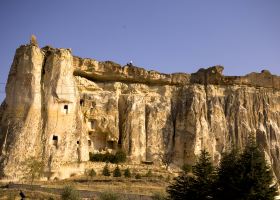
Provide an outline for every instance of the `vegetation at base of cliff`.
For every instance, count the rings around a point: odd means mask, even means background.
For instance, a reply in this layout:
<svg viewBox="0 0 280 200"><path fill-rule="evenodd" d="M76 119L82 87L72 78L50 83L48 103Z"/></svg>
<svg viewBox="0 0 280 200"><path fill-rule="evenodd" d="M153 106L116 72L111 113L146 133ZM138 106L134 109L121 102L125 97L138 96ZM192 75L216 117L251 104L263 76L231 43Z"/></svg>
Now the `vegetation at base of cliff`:
<svg viewBox="0 0 280 200"><path fill-rule="evenodd" d="M251 138L250 141L245 148L243 152L239 153L238 151L233 150L223 155L219 166L215 169L213 166L209 153L202 149L199 159L192 169L193 174L191 175L184 172L179 176L175 178L173 183L167 187L167 192L169 195L169 199L174 200L184 199L193 200L203 200L207 199L224 200L224 199L231 200L254 200L258 199L263 200L274 200L274 198L277 194L276 184L273 183L273 178L271 170L267 164L263 152Z"/></svg>
<svg viewBox="0 0 280 200"><path fill-rule="evenodd" d="M106 164L103 169L102 171L102 175L105 176L110 176L111 174L109 169L108 164Z"/></svg>
<svg viewBox="0 0 280 200"><path fill-rule="evenodd" d="M100 200L119 200L120 199L119 195L113 192L109 191L104 191L106 192L101 193L99 197Z"/></svg>
<svg viewBox="0 0 280 200"><path fill-rule="evenodd" d="M124 151L120 150L118 151L114 154L108 153L108 152L104 154L100 153L95 153L95 154L90 152L89 155L90 161L99 162L104 162L117 163L115 164L119 163L122 163L126 161L126 153Z"/></svg>
<svg viewBox="0 0 280 200"><path fill-rule="evenodd" d="M121 175L121 171L118 165L114 170L113 172L113 176L116 177L121 177L122 173Z"/></svg>
<svg viewBox="0 0 280 200"><path fill-rule="evenodd" d="M35 157L30 157L20 164L23 166L24 175L24 179L29 180L31 181L31 185L33 185L34 180L42 177L44 170L44 165L43 161Z"/></svg>
<svg viewBox="0 0 280 200"><path fill-rule="evenodd" d="M127 178L131 178L131 173L129 168L126 168L124 172L124 176Z"/></svg>
<svg viewBox="0 0 280 200"><path fill-rule="evenodd" d="M64 200L79 200L81 199L80 196L79 192L74 189L73 187L69 186L65 186L62 191L61 195L61 199Z"/></svg>

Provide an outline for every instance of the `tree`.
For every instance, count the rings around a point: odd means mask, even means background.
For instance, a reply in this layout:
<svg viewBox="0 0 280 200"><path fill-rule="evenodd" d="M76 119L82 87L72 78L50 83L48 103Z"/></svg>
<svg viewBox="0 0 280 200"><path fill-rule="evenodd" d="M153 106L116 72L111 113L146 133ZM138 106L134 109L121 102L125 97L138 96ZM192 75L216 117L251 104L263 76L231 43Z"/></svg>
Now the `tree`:
<svg viewBox="0 0 280 200"><path fill-rule="evenodd" d="M29 158L23 162L22 163L24 170L24 178L31 181L31 185L33 185L34 180L42 177L44 170L44 165L43 161L39 160L35 157L31 157Z"/></svg>
<svg viewBox="0 0 280 200"><path fill-rule="evenodd" d="M261 200L272 200L277 194L277 190L273 182L272 172L271 171L265 160L264 153L256 144L253 138L250 138L249 141L244 150L240 155L235 149L230 152L224 154L221 160L220 165L218 169L218 176L216 184L217 191L216 192L216 199L220 200L224 199L233 200L252 200L256 199Z"/></svg>
<svg viewBox="0 0 280 200"><path fill-rule="evenodd" d="M103 169L102 174L102 175L106 176L110 176L111 175L109 169L108 164L107 162Z"/></svg>
<svg viewBox="0 0 280 200"><path fill-rule="evenodd" d="M165 166L165 167L167 171L170 165L173 161L174 155L174 151L165 151L165 152L157 154L153 154L157 156L158 156L164 166Z"/></svg>
<svg viewBox="0 0 280 200"><path fill-rule="evenodd" d="M215 178L214 168L212 164L210 155L206 150L202 150L198 160L193 167L193 175L188 175L185 173L183 173L175 179L175 180L167 189L170 198L174 200L185 199L192 200L198 200L213 199L213 192L212 188Z"/></svg>
<svg viewBox="0 0 280 200"><path fill-rule="evenodd" d="M91 170L88 170L85 172L86 176L92 180L96 175L96 173L94 169L89 169ZM89 179L88 181L88 188L89 186Z"/></svg>
<svg viewBox="0 0 280 200"><path fill-rule="evenodd" d="M211 160L209 155L206 151L202 151L197 163L193 167L193 175L188 175L187 173L183 173L175 179L175 180L167 189L170 199L186 199L190 200L194 199L199 200L206 199L225 200L223 199L232 200L273 200L277 194L276 184L273 184L273 177L270 168L266 162L263 150L258 147L254 139L250 138L248 143L242 153L240 153L235 149L229 152L223 154L221 161L216 174L210 160Z"/></svg>
<svg viewBox="0 0 280 200"><path fill-rule="evenodd" d="M240 157L239 162L240 172L239 176L243 179L239 182L241 190L241 199L252 200L256 199L267 200L273 200L277 194L277 190L276 185L273 185L273 178L272 173L270 169L265 160L264 151L261 151L253 139L250 139L248 143Z"/></svg>
<svg viewBox="0 0 280 200"><path fill-rule="evenodd" d="M201 199L205 200L213 197L213 193L212 188L215 178L215 173L213 165L211 161L211 158L209 154L206 150L202 150L198 160L196 164L193 166L193 170L192 170L195 177L194 181L193 190L194 190L196 195L195 195L197 200ZM203 188L203 190L200 189Z"/></svg>
<svg viewBox="0 0 280 200"><path fill-rule="evenodd" d="M141 176L138 172L135 176L135 179L141 179Z"/></svg>
<svg viewBox="0 0 280 200"><path fill-rule="evenodd" d="M188 173L192 171L192 166L188 164L183 164L183 166L181 168L184 173Z"/></svg>
<svg viewBox="0 0 280 200"><path fill-rule="evenodd" d="M189 177L186 173L182 173L181 175L175 178L173 183L167 188L167 192L169 196L169 199L174 200L185 200L183 199L191 200L195 200L195 194L193 189L194 181L195 183L194 177L190 176Z"/></svg>
<svg viewBox="0 0 280 200"><path fill-rule="evenodd" d="M118 166L114 169L113 174L113 176L116 177L121 177L121 171L119 167Z"/></svg>
<svg viewBox="0 0 280 200"><path fill-rule="evenodd" d="M130 178L131 177L131 173L129 168L127 168L126 170L125 168L124 175L126 178Z"/></svg>
<svg viewBox="0 0 280 200"><path fill-rule="evenodd" d="M223 153L219 166L217 170L217 179L215 184L217 189L215 192L216 199L226 199L231 200L240 198L240 191L239 186L241 178L240 177L239 156L238 151L235 149L231 150L233 151Z"/></svg>
<svg viewBox="0 0 280 200"><path fill-rule="evenodd" d="M92 169L90 170L88 175L89 175L91 179L96 176L96 173L94 169Z"/></svg>

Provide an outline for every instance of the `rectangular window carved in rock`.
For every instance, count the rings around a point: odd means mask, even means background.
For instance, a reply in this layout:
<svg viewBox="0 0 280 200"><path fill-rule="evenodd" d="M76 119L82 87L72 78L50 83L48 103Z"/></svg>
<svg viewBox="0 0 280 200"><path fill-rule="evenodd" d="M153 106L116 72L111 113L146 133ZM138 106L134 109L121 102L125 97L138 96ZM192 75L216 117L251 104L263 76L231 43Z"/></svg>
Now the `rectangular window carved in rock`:
<svg viewBox="0 0 280 200"><path fill-rule="evenodd" d="M96 122L92 121L90 122L91 128L92 129L94 129L95 123Z"/></svg>
<svg viewBox="0 0 280 200"><path fill-rule="evenodd" d="M53 139L53 145L57 147L58 147L58 136L54 135L53 136L52 141Z"/></svg>
<svg viewBox="0 0 280 200"><path fill-rule="evenodd" d="M65 114L68 114L68 105L64 105L64 108Z"/></svg>

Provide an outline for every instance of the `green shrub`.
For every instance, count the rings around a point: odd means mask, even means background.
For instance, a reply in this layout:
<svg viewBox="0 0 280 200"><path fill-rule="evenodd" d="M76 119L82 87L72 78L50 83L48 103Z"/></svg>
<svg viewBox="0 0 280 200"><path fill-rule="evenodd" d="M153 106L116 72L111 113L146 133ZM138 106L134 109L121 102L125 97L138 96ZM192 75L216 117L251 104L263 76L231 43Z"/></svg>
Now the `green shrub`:
<svg viewBox="0 0 280 200"><path fill-rule="evenodd" d="M70 186L65 186L62 191L61 195L61 199L64 200L79 200L81 199L80 196L79 192L75 190Z"/></svg>
<svg viewBox="0 0 280 200"><path fill-rule="evenodd" d="M109 169L108 164L107 162L103 169L102 174L102 175L106 176L110 176L110 172Z"/></svg>
<svg viewBox="0 0 280 200"><path fill-rule="evenodd" d="M126 178L130 178L131 177L131 173L129 168L127 168L126 170L125 168L124 175Z"/></svg>
<svg viewBox="0 0 280 200"><path fill-rule="evenodd" d="M184 173L188 173L192 171L192 166L188 164L184 164L181 169L182 169Z"/></svg>
<svg viewBox="0 0 280 200"><path fill-rule="evenodd" d="M119 200L119 195L116 194L112 192L106 191L108 192L104 192L100 194L99 199L102 200Z"/></svg>
<svg viewBox="0 0 280 200"><path fill-rule="evenodd" d="M121 171L119 167L118 166L114 169L113 174L113 176L116 177L121 177Z"/></svg>
<svg viewBox="0 0 280 200"><path fill-rule="evenodd" d="M166 180L168 183L171 179L171 178L169 174L166 178Z"/></svg>
<svg viewBox="0 0 280 200"><path fill-rule="evenodd" d="M10 193L7 198L7 200L15 200L17 195L13 193Z"/></svg>
<svg viewBox="0 0 280 200"><path fill-rule="evenodd" d="M141 176L138 172L135 176L136 179L141 179Z"/></svg>
<svg viewBox="0 0 280 200"><path fill-rule="evenodd" d="M146 174L146 177L152 177L153 173L152 175L152 172L150 168Z"/></svg>
<svg viewBox="0 0 280 200"><path fill-rule="evenodd" d="M116 152L114 160L114 163L121 163L126 162L126 153L124 151L120 150Z"/></svg>
<svg viewBox="0 0 280 200"><path fill-rule="evenodd" d="M151 200L166 200L167 198L165 194L160 192L156 192L158 193L154 193L151 198L153 199Z"/></svg>
<svg viewBox="0 0 280 200"><path fill-rule="evenodd" d="M88 176L92 178L96 176L96 173L94 169L92 169L88 171Z"/></svg>
<svg viewBox="0 0 280 200"><path fill-rule="evenodd" d="M124 151L120 150L118 151L114 154L106 153L105 154L99 153L93 154L91 151L89 154L90 161L97 162L104 162L117 163L121 163L126 161L126 153Z"/></svg>

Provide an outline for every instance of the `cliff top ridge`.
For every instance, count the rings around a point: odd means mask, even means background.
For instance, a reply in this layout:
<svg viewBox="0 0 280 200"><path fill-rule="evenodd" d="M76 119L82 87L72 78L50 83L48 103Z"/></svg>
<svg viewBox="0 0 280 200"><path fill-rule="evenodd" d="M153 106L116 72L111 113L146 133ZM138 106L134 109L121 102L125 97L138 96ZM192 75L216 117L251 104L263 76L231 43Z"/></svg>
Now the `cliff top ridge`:
<svg viewBox="0 0 280 200"><path fill-rule="evenodd" d="M244 76L224 76L223 73L224 67L219 65L210 67L206 69L202 68L196 72L191 74L185 73L176 73L168 74L162 73L152 70L147 70L141 67L136 66L131 63L129 63L123 66L112 61L98 61L88 58L82 58L77 56L73 56L74 75L83 77L93 81L115 81L137 83L167 85L174 85L181 86L191 84L201 84L205 85L209 84L220 85L244 85L254 87L259 87L270 88L280 90L280 77L272 74L267 70L263 70L259 73L255 72L250 73ZM49 56L52 54L56 54L62 51L71 51L71 49L58 48L54 48L50 46L46 46L40 49L45 52L45 56ZM39 48L36 39L33 38L30 44L20 46L16 51L21 51L22 48Z"/></svg>

